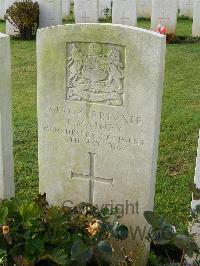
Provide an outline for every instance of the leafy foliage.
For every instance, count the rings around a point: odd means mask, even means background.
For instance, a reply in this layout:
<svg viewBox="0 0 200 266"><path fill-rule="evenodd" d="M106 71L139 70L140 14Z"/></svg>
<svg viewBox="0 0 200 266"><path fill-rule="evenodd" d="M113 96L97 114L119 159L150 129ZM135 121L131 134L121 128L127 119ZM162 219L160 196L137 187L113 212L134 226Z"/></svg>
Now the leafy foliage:
<svg viewBox="0 0 200 266"><path fill-rule="evenodd" d="M36 2L32 2L32 0L25 0L21 1L17 1L12 4L7 10L6 12L5 19L9 21L12 25L19 29L19 34L22 39L26 40L30 40L35 38L37 29L39 25L39 4Z"/></svg>
<svg viewBox="0 0 200 266"><path fill-rule="evenodd" d="M106 209L100 211L92 205L85 203L79 204L73 208L63 207L49 206L44 195L40 195L32 202L21 202L15 198L10 201L3 201L0 206L0 261L5 262L7 259L9 265L47 265L43 263L50 263L50 265L86 265L90 260L94 261L92 265L104 265L104 261L106 256L106 261L111 263L115 258L111 242L112 239L123 240L128 236L128 230L124 225L120 225L117 221L117 217L111 220Z"/></svg>
<svg viewBox="0 0 200 266"><path fill-rule="evenodd" d="M183 263L185 259L185 255L186 255L191 258L195 255L199 255L200 253L199 247L195 241L195 235L188 232L181 232L183 233L178 232L174 226L168 223L166 219L162 216L159 216L154 213L150 211L146 211L145 213L144 211L144 216L147 221L151 226L151 227L148 234L148 239L154 243L156 245L173 245L177 247L178 249L183 250L183 252L182 261L180 265L183 265ZM193 223L199 221L197 217L199 217L200 211L200 205L196 210L191 213L191 220Z"/></svg>

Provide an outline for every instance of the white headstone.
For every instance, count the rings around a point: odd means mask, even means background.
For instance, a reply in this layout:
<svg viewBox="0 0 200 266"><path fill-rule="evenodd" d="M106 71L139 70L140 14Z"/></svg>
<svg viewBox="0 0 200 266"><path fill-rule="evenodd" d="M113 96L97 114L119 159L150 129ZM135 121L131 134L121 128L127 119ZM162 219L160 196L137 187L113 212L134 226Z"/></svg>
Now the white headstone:
<svg viewBox="0 0 200 266"><path fill-rule="evenodd" d="M10 47L10 40L9 36L4 34L0 33L0 91L0 199L10 198L14 196L14 174L13 151L13 147L12 126L12 121L11 98L11 70Z"/></svg>
<svg viewBox="0 0 200 266"><path fill-rule="evenodd" d="M71 6L70 0L62 0L62 17L65 18L69 16L70 12L70 4Z"/></svg>
<svg viewBox="0 0 200 266"><path fill-rule="evenodd" d="M40 28L49 27L51 26L62 25L62 1L60 0L39 0L40 11L39 22L39 26Z"/></svg>
<svg viewBox="0 0 200 266"><path fill-rule="evenodd" d="M112 15L112 23L115 24L119 24L131 26L136 26L137 22L137 0L113 0Z"/></svg>
<svg viewBox="0 0 200 266"><path fill-rule="evenodd" d="M106 18L105 13L108 9L110 13L111 11L111 0L99 0L99 17L101 18L105 18L105 16Z"/></svg>
<svg viewBox="0 0 200 266"><path fill-rule="evenodd" d="M177 0L153 0L152 5L151 27L152 30L156 31L159 24L161 24L166 27L167 31L167 33L175 33L176 29L177 19L177 14L178 10L177 5Z"/></svg>
<svg viewBox="0 0 200 266"><path fill-rule="evenodd" d="M180 0L180 16L183 16L192 18L193 16L193 0Z"/></svg>
<svg viewBox="0 0 200 266"><path fill-rule="evenodd" d="M132 231L137 240L141 243L137 229L146 234L148 229L143 216L144 210L153 210L157 155L159 139L161 105L165 51L165 36L147 30L119 25L105 24L77 24L39 30L37 35L38 105L40 193L46 192L48 201L54 204L61 204L68 199L74 203L85 202L96 204L101 208L105 204L119 205L124 213L121 222L132 227ZM127 242L128 247L137 241L130 238ZM147 252L146 247L143 258Z"/></svg>
<svg viewBox="0 0 200 266"><path fill-rule="evenodd" d="M19 32L18 28L7 20L6 21L6 34L11 36L15 36L19 34ZM6 14L6 10L15 2L17 1L15 0L5 0L5 12Z"/></svg>
<svg viewBox="0 0 200 266"><path fill-rule="evenodd" d="M74 7L75 23L97 23L99 19L99 0L74 0Z"/></svg>
<svg viewBox="0 0 200 266"><path fill-rule="evenodd" d="M196 166L195 170L194 183L195 184L197 189L200 189L200 132L199 130L199 135L198 146L197 151ZM197 205L200 204L200 200L197 200L193 199L192 203L192 207L193 209L196 208Z"/></svg>
<svg viewBox="0 0 200 266"><path fill-rule="evenodd" d="M0 3L0 20L4 20L5 10L5 0L1 0Z"/></svg>
<svg viewBox="0 0 200 266"><path fill-rule="evenodd" d="M200 0L194 0L193 5L193 19L192 34L194 36L200 36Z"/></svg>
<svg viewBox="0 0 200 266"><path fill-rule="evenodd" d="M137 0L137 17L151 18L152 2L152 0Z"/></svg>

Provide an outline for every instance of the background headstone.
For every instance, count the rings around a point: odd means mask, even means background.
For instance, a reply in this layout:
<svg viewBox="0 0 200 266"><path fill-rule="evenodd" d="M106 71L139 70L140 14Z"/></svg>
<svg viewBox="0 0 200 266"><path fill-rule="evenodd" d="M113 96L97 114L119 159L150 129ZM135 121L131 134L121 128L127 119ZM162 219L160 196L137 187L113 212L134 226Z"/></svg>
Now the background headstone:
<svg viewBox="0 0 200 266"><path fill-rule="evenodd" d="M39 23L39 27L41 28L53 26L60 25L62 25L62 1L60 0L39 0L40 12Z"/></svg>
<svg viewBox="0 0 200 266"><path fill-rule="evenodd" d="M75 23L97 23L99 20L99 0L74 0L74 7Z"/></svg>
<svg viewBox="0 0 200 266"><path fill-rule="evenodd" d="M200 0L192 0L194 1L193 4L193 19L192 34L194 36L200 36Z"/></svg>
<svg viewBox="0 0 200 266"><path fill-rule="evenodd" d="M5 10L5 1L7 0L0 0L0 20L4 20Z"/></svg>
<svg viewBox="0 0 200 266"><path fill-rule="evenodd" d="M19 34L19 31L17 27L12 24L7 20L6 21L6 34L11 36L15 36ZM15 2L17 1L15 0L5 0L5 13L6 15L6 10Z"/></svg>
<svg viewBox="0 0 200 266"><path fill-rule="evenodd" d="M200 132L199 130L199 135L198 146L197 151L196 166L195 170L194 183L196 185L197 189L200 189ZM192 208L194 209L199 203L200 205L200 200L197 200L193 199L192 204Z"/></svg>
<svg viewBox="0 0 200 266"><path fill-rule="evenodd" d="M192 18L193 16L193 0L180 0L180 16L183 16Z"/></svg>
<svg viewBox="0 0 200 266"><path fill-rule="evenodd" d="M99 17L101 18L105 18L105 12L108 8L110 11L111 14L111 0L99 0Z"/></svg>
<svg viewBox="0 0 200 266"><path fill-rule="evenodd" d="M137 0L137 17L151 18L152 2L152 0Z"/></svg>
<svg viewBox="0 0 200 266"><path fill-rule="evenodd" d="M177 4L177 0L153 0L152 2L152 6L151 25L151 29L155 31L156 31L159 24L160 23L167 28L167 33L175 33L176 29L177 19L177 11L178 13Z"/></svg>
<svg viewBox="0 0 200 266"><path fill-rule="evenodd" d="M9 36L4 34L0 33L0 199L10 198L14 196L14 174L13 151L13 147L12 126L12 121L11 98L11 71L10 48L10 40Z"/></svg>
<svg viewBox="0 0 200 266"><path fill-rule="evenodd" d="M115 24L119 24L131 26L136 26L137 22L137 0L113 0L112 15L112 23Z"/></svg>
<svg viewBox="0 0 200 266"><path fill-rule="evenodd" d="M72 1L68 0L62 0L62 18L67 18L69 16L70 12L70 7L71 3L70 2Z"/></svg>
<svg viewBox="0 0 200 266"><path fill-rule="evenodd" d="M153 210L158 145L159 139L161 104L166 36L149 31L136 28L110 24L76 24L48 29L39 30L37 37L38 116L39 136L39 167L40 193L46 192L48 201L54 204L62 204L69 199L75 204L83 201L97 204L100 208L106 204L111 204L121 206L123 216L120 221L131 227L135 239L130 237L124 245L128 248L135 246L136 242L143 243L137 229L145 234L149 230L143 215L144 210ZM147 243L140 259L145 260L148 252Z"/></svg>

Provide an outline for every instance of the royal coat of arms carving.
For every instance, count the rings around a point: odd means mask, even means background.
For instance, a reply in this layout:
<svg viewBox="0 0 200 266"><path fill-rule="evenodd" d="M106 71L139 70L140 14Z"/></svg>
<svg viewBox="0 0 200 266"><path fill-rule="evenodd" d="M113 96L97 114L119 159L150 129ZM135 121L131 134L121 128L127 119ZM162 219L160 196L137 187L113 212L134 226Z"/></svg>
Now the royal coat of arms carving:
<svg viewBox="0 0 200 266"><path fill-rule="evenodd" d="M76 101L80 101L84 102L105 104L110 105L119 106L123 105L124 73L124 67L121 61L121 56L120 51L115 48L111 48L107 49L106 53L102 53L102 44L98 43L88 43L88 53L83 52L78 44L72 44L70 55L68 59L67 66L67 100Z"/></svg>

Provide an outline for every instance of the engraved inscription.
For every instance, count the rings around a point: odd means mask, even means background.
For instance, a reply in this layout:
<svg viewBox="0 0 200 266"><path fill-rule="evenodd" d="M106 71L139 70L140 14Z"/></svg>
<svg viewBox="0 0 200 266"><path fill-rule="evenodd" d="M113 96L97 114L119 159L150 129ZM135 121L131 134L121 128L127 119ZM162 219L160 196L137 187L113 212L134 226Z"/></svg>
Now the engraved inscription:
<svg viewBox="0 0 200 266"><path fill-rule="evenodd" d="M120 50L112 47L107 48L103 47L102 48L103 44L97 43L86 43L84 48L80 44L76 43L77 44L67 44L71 45L70 50L70 55L68 59L67 66L67 100L73 101L77 101L110 105L117 106L123 106L124 78L124 67L121 61L121 55Z"/></svg>
<svg viewBox="0 0 200 266"><path fill-rule="evenodd" d="M102 182L108 184L113 184L113 178L109 178L95 177L95 155L97 154L89 152L90 162L89 170L89 174L87 175L80 174L72 172L71 173L71 178L77 178L89 180L89 202L90 204L94 204L94 189L95 181L98 182Z"/></svg>
<svg viewBox="0 0 200 266"><path fill-rule="evenodd" d="M140 132L141 129L144 123L144 119L141 115L137 114L129 113L120 113L105 111L96 111L94 110L88 113L87 111L80 108L67 107L49 106L49 112L54 116L63 114L65 117L65 122L62 127L54 124L48 124L44 126L44 130L50 134L57 135L63 135L66 143L78 145L86 145L88 149L96 152L98 148L103 149L115 151L120 151L131 150L137 148L141 148L145 146L145 141ZM127 129L131 127L139 130L132 131L131 135L129 134Z"/></svg>

